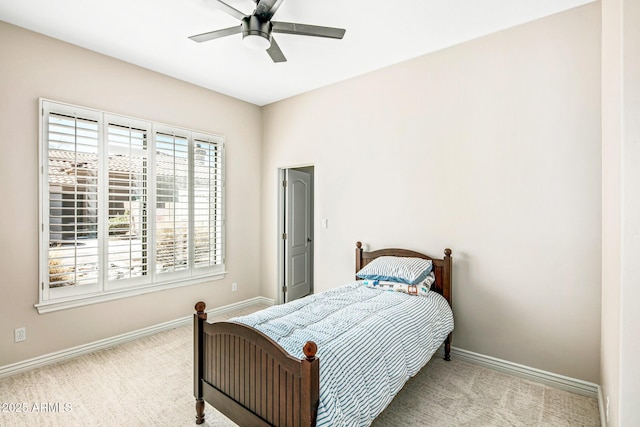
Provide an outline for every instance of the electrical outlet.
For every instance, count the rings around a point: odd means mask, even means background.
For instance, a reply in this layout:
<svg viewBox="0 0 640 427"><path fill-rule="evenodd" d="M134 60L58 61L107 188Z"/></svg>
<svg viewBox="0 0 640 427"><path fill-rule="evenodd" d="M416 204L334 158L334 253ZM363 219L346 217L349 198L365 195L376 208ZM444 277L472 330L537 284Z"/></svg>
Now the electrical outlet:
<svg viewBox="0 0 640 427"><path fill-rule="evenodd" d="M232 291L234 292L238 290L238 285L235 281L233 284L232 282Z"/></svg>
<svg viewBox="0 0 640 427"><path fill-rule="evenodd" d="M17 342L25 341L26 339L26 329L25 327L21 327L14 330L14 340L17 344Z"/></svg>

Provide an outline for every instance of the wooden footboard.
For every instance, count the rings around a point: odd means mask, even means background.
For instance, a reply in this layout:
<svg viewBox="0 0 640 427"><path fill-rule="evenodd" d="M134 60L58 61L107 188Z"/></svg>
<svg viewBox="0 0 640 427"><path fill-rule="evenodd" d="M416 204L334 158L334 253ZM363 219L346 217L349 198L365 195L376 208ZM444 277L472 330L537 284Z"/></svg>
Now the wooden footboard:
<svg viewBox="0 0 640 427"><path fill-rule="evenodd" d="M312 342L307 342L303 349L306 358L300 360L291 356L279 345L255 329L246 325L230 322L207 323L204 302L197 302L194 319L194 393L196 400L196 424L204 423L204 401L208 402L233 421L242 426L315 426L319 396L319 361L315 356L318 347Z"/></svg>

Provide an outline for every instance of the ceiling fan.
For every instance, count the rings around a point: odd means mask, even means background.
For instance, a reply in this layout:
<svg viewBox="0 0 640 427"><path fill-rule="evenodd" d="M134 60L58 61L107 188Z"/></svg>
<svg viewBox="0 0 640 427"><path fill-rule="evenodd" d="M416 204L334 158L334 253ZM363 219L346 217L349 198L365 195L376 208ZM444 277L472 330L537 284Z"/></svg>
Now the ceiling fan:
<svg viewBox="0 0 640 427"><path fill-rule="evenodd" d="M279 33L310 36L327 38L342 39L345 33L345 29L275 21L270 21L280 6L283 0L253 0L257 5L252 15L246 15L240 11L220 0L208 0L214 2L225 12L241 21L241 25L190 36L189 39L199 43L235 34L242 33L244 44L256 49L265 49L274 62L285 62L286 58L271 33Z"/></svg>

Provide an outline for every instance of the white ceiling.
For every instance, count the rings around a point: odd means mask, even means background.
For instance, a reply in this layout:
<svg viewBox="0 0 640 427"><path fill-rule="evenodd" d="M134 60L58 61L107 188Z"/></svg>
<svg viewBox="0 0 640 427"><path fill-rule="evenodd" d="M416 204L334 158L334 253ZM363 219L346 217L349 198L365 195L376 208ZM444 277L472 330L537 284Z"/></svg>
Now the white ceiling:
<svg viewBox="0 0 640 427"><path fill-rule="evenodd" d="M289 62L274 64L265 52L251 50L243 45L240 34L199 44L189 40L187 36L238 25L238 21L217 8L215 0L0 0L0 20L43 34L258 105L267 104L475 38L594 1L594 0L404 0L397 1L367 0L285 0L272 20L346 28L345 39L339 40L281 34L274 35ZM228 4L249 15L256 8L253 0L225 0Z"/></svg>

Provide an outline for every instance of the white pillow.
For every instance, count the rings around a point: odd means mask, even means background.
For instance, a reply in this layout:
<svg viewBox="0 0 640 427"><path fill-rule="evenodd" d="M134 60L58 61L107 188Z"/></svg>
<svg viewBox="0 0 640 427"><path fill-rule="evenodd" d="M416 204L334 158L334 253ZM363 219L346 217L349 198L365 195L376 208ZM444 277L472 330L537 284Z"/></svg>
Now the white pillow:
<svg viewBox="0 0 640 427"><path fill-rule="evenodd" d="M385 256L374 259L356 274L359 278L373 280L386 281L416 285L424 281L432 270L432 261L415 257L406 257Z"/></svg>

